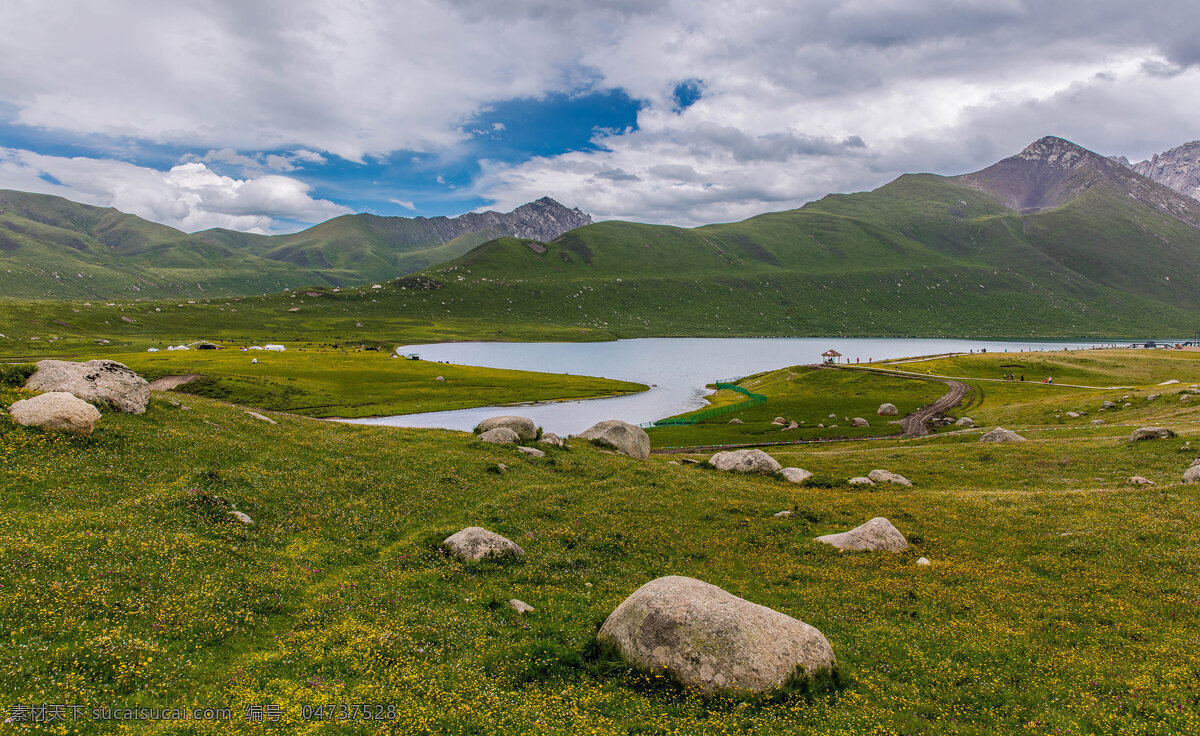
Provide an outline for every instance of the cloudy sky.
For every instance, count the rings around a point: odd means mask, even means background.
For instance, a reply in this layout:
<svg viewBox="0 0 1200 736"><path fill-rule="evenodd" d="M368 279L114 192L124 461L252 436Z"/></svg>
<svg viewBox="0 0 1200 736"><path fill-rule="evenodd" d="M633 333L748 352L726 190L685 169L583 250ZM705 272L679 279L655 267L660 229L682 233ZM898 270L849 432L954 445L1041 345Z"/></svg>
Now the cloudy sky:
<svg viewBox="0 0 1200 736"><path fill-rule="evenodd" d="M1200 137L1200 23L1191 1L1066 0L615 0L190 0L187 4L147 0L5 0L0 35L0 187L44 192L131 212L190 231L217 226L280 233L347 212L430 216L490 208L505 210L546 194L596 216L685 225L740 219L764 211L793 208L827 193L873 188L907 171L959 173L984 167L1046 134L1061 135L1095 151L1138 159Z"/></svg>

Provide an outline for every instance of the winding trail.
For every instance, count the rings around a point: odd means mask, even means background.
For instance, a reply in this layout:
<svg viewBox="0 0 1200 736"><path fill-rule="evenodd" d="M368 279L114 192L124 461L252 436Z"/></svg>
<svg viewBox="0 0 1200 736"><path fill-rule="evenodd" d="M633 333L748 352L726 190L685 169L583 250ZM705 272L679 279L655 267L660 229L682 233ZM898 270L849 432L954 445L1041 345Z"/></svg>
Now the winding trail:
<svg viewBox="0 0 1200 736"><path fill-rule="evenodd" d="M970 386L960 381L948 378L936 377L901 371L874 369L869 367L833 365L827 367L843 370L866 372L882 375L943 383L949 387L948 391L936 400L903 417L900 421L903 431L900 437L905 438L921 437L929 434L928 421L939 413L943 413L958 405L974 391Z"/></svg>

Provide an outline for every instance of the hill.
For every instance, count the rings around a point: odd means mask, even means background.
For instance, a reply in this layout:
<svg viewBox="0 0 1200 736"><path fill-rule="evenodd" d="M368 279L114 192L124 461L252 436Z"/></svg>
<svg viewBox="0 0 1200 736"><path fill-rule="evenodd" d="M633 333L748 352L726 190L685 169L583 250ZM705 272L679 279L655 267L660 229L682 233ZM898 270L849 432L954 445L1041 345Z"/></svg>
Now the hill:
<svg viewBox="0 0 1200 736"><path fill-rule="evenodd" d="M690 229L610 221L579 228L547 243L507 238L486 243L458 259L396 282L395 312L430 318L491 318L606 329L622 335L760 334L933 335L1086 335L1191 334L1200 320L1200 203L1063 139L1045 138L988 169L962 176L906 175L872 192L829 196L795 210L761 215L745 221Z"/></svg>
<svg viewBox="0 0 1200 736"><path fill-rule="evenodd" d="M453 218L402 218L359 214L339 217L295 234L269 236L218 229L190 234L109 208L93 207L53 196L0 190L0 296L31 299L97 299L245 295L310 284L339 286L393 278L449 260L486 241L503 235L551 239L574 227L591 222L590 216L546 198L522 206L509 213L471 213Z"/></svg>

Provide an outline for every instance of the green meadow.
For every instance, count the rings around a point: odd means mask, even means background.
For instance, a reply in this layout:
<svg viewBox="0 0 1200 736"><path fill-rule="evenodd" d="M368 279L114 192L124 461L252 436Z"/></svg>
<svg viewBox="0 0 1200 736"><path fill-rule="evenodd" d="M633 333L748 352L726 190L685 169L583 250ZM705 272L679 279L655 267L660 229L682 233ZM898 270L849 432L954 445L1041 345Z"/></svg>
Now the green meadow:
<svg viewBox="0 0 1200 736"><path fill-rule="evenodd" d="M985 392L973 417L998 417L1031 441L1000 446L977 443L983 428L910 440L890 439L768 448L781 463L815 473L807 484L727 474L665 454L640 462L572 440L538 460L457 432L343 425L277 412L268 426L234 403L199 396L155 394L142 417L106 411L91 437L71 437L21 427L0 415L0 624L8 637L0 652L0 688L9 703L61 703L109 707L230 707L229 721L124 723L124 733L207 733L628 734L632 733L885 734L1185 734L1200 730L1195 632L1200 624L1200 484L1181 484L1182 471L1200 455L1200 412L1178 397L1200 373L1200 353L1085 353L1056 354L1058 373L1133 387L1116 391L991 382L993 356L964 356L935 367L977 377ZM701 697L599 655L593 639L598 624L640 584L669 573L696 577L815 625L832 642L842 677L813 689L752 701ZM750 378L770 398L755 423L783 414L813 422L828 412L850 417L890 399L904 411L939 393L938 384L854 373L792 369ZM439 540L470 524L484 526L517 541L528 555L515 563L461 563L437 551ZM851 528L875 516L886 516L907 536L912 548L898 555L840 553L812 538ZM388 723L318 717L319 705L369 703ZM878 467L904 474L915 486L851 487L845 482ZM108 733L114 724L82 720L14 733ZM1151 423L1176 429L1175 439L1129 443L1132 428ZM245 705L278 704L283 720L265 725L244 720ZM5 369L0 405L30 394L17 387L25 372ZM1097 414L1100 400L1130 394L1132 407ZM514 597L537 609L522 618L505 604ZM1091 412L1081 420L1054 420L1068 406ZM231 509L251 515L252 527L229 522ZM1155 485L1130 487L1136 473Z"/></svg>

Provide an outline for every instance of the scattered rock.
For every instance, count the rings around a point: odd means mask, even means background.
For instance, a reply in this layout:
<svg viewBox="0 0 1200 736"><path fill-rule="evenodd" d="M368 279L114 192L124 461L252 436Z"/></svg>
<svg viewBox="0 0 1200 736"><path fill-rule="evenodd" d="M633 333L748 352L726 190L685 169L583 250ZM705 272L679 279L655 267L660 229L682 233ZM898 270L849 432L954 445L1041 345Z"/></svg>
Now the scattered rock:
<svg viewBox="0 0 1200 736"><path fill-rule="evenodd" d="M797 422L793 421L786 427L786 429L791 430L793 430L799 428L799 424Z"/></svg>
<svg viewBox="0 0 1200 736"><path fill-rule="evenodd" d="M143 414L149 399L149 383L122 363L108 360L94 360L78 363L55 360L44 360L36 363L37 371L26 381L25 388L46 392L67 392L87 402L104 403L123 412Z"/></svg>
<svg viewBox="0 0 1200 736"><path fill-rule="evenodd" d="M245 525L253 525L254 523L252 519L246 513L239 511L230 511L226 513L235 521Z"/></svg>
<svg viewBox="0 0 1200 736"><path fill-rule="evenodd" d="M703 581L681 576L666 576L642 585L613 611L597 634L601 643L613 647L629 663L641 669L669 674L685 686L695 687L705 693L766 693L780 687L797 676L812 676L832 670L837 665L830 643L816 628L777 611L747 601Z"/></svg>
<svg viewBox="0 0 1200 736"><path fill-rule="evenodd" d="M902 534L885 517L876 517L861 525L846 532L818 537L816 541L834 546L843 551L878 551L901 552L909 546Z"/></svg>
<svg viewBox="0 0 1200 736"><path fill-rule="evenodd" d="M677 461L672 460L667 462L668 465L681 466L681 463Z"/></svg>
<svg viewBox="0 0 1200 736"><path fill-rule="evenodd" d="M744 424L743 420L742 420L738 418L734 418L728 421L729 424L735 424L739 425Z"/></svg>
<svg viewBox="0 0 1200 736"><path fill-rule="evenodd" d="M998 427L986 433L980 438L980 442L1017 442L1026 441L1026 439L1015 432L1002 428Z"/></svg>
<svg viewBox="0 0 1200 736"><path fill-rule="evenodd" d="M523 454L535 458L543 458L547 455L544 451L528 447L517 447L518 451Z"/></svg>
<svg viewBox="0 0 1200 736"><path fill-rule="evenodd" d="M502 462L498 462L496 466L496 471L502 473L507 470L507 466Z"/></svg>
<svg viewBox="0 0 1200 736"><path fill-rule="evenodd" d="M738 450L719 452L713 455L709 460L709 464L719 470L752 473L772 474L780 471L782 467L776 460L761 450L755 449Z"/></svg>
<svg viewBox="0 0 1200 736"><path fill-rule="evenodd" d="M272 425L278 424L273 420L263 415L253 411L246 411L245 413L254 418L262 421Z"/></svg>
<svg viewBox="0 0 1200 736"><path fill-rule="evenodd" d="M835 419L837 415L832 413L828 415L829 420L830 419Z"/></svg>
<svg viewBox="0 0 1200 736"><path fill-rule="evenodd" d="M445 380L444 376L443 376L438 375L434 380L437 382L445 382Z"/></svg>
<svg viewBox="0 0 1200 736"><path fill-rule="evenodd" d="M13 403L9 408L12 419L22 426L32 426L47 430L60 431L81 435L90 435L101 416L98 410L92 405L68 392L49 392Z"/></svg>
<svg viewBox="0 0 1200 736"><path fill-rule="evenodd" d="M543 433L541 437L536 441L543 444L548 444L559 448L563 447L564 442L556 433Z"/></svg>
<svg viewBox="0 0 1200 736"><path fill-rule="evenodd" d="M1152 401L1156 400L1160 397L1159 394L1150 394L1145 397L1146 402L1147 401Z"/></svg>
<svg viewBox="0 0 1200 736"><path fill-rule="evenodd" d="M868 474L868 478L876 483L890 483L907 486L912 486L911 481L901 475L885 470L877 469L872 471Z"/></svg>
<svg viewBox="0 0 1200 736"><path fill-rule="evenodd" d="M969 417L963 417L958 419L955 423L956 426L967 428L972 428L976 426L974 420Z"/></svg>
<svg viewBox="0 0 1200 736"><path fill-rule="evenodd" d="M1100 407L1107 410L1112 409L1116 409L1117 405L1111 401L1104 401Z"/></svg>
<svg viewBox="0 0 1200 736"><path fill-rule="evenodd" d="M783 425L787 423L786 419L782 417L776 417L772 422L772 424L779 425Z"/></svg>
<svg viewBox="0 0 1200 736"><path fill-rule="evenodd" d="M1198 458L1192 462L1189 467L1195 467L1200 466L1200 458Z"/></svg>
<svg viewBox="0 0 1200 736"><path fill-rule="evenodd" d="M534 440L537 436L537 427L531 419L517 416L500 416L488 418L482 421L475 427L475 433L482 434L496 428L506 428L517 434L522 441Z"/></svg>
<svg viewBox="0 0 1200 736"><path fill-rule="evenodd" d="M1093 420L1089 423L1092 425L1097 426L1101 425L1105 423L1104 420L1100 419L1095 419L1097 420Z"/></svg>
<svg viewBox="0 0 1200 736"><path fill-rule="evenodd" d="M520 436L514 431L506 427L496 427L483 432L478 436L478 440L485 443L504 444L515 444L521 440Z"/></svg>
<svg viewBox="0 0 1200 736"><path fill-rule="evenodd" d="M1168 439L1176 436L1175 432L1167 428L1155 427L1147 427L1137 429L1130 435L1129 440L1131 442L1156 439Z"/></svg>
<svg viewBox="0 0 1200 736"><path fill-rule="evenodd" d="M850 420L850 425L853 427L870 427L869 422L863 418L859 417L856 417Z"/></svg>
<svg viewBox="0 0 1200 736"><path fill-rule="evenodd" d="M698 465L703 463L704 461L698 459L692 458L683 458L680 462L684 465Z"/></svg>
<svg viewBox="0 0 1200 736"><path fill-rule="evenodd" d="M1131 485L1152 485L1153 481L1141 476L1133 476L1128 479L1128 483Z"/></svg>
<svg viewBox="0 0 1200 736"><path fill-rule="evenodd" d="M507 604L516 611L516 613L522 616L535 611L533 607L526 603L517 599L510 599Z"/></svg>
<svg viewBox="0 0 1200 736"><path fill-rule="evenodd" d="M821 423L817 425L819 429L820 428L825 428L825 425L822 423Z"/></svg>
<svg viewBox="0 0 1200 736"><path fill-rule="evenodd" d="M468 527L445 539L442 544L447 551L461 559L470 560L478 560L488 557L497 557L524 556L525 552L522 548L507 538L480 527Z"/></svg>
<svg viewBox="0 0 1200 736"><path fill-rule="evenodd" d="M638 427L619 420L606 420L598 423L581 433L579 437L613 449L634 458L644 460L649 457L650 445L649 438L645 431Z"/></svg>
<svg viewBox="0 0 1200 736"><path fill-rule="evenodd" d="M814 475L810 472L801 468L791 467L783 468L778 472L784 479L792 483L799 484L805 482Z"/></svg>
<svg viewBox="0 0 1200 736"><path fill-rule="evenodd" d="M899 414L898 409L894 404L888 403L882 403L877 411L877 415L882 416L895 416Z"/></svg>
<svg viewBox="0 0 1200 736"><path fill-rule="evenodd" d="M1172 385L1180 383L1181 382L1175 379L1170 379L1157 385L1163 386Z"/></svg>
<svg viewBox="0 0 1200 736"><path fill-rule="evenodd" d="M929 560L922 556L915 562L919 566L927 566L931 564Z"/></svg>
<svg viewBox="0 0 1200 736"><path fill-rule="evenodd" d="M874 481L867 477L856 477L849 479L848 484L853 486L858 485L875 485Z"/></svg>
<svg viewBox="0 0 1200 736"><path fill-rule="evenodd" d="M1200 465L1194 465L1185 471L1183 478L1183 483L1191 483L1200 482Z"/></svg>
<svg viewBox="0 0 1200 736"><path fill-rule="evenodd" d="M1080 414L1076 412L1072 411L1066 413L1066 416L1072 418L1079 418Z"/></svg>
<svg viewBox="0 0 1200 736"><path fill-rule="evenodd" d="M783 510L785 511L780 511L773 514L773 517L778 518L784 518L792 516L794 512L791 510Z"/></svg>

